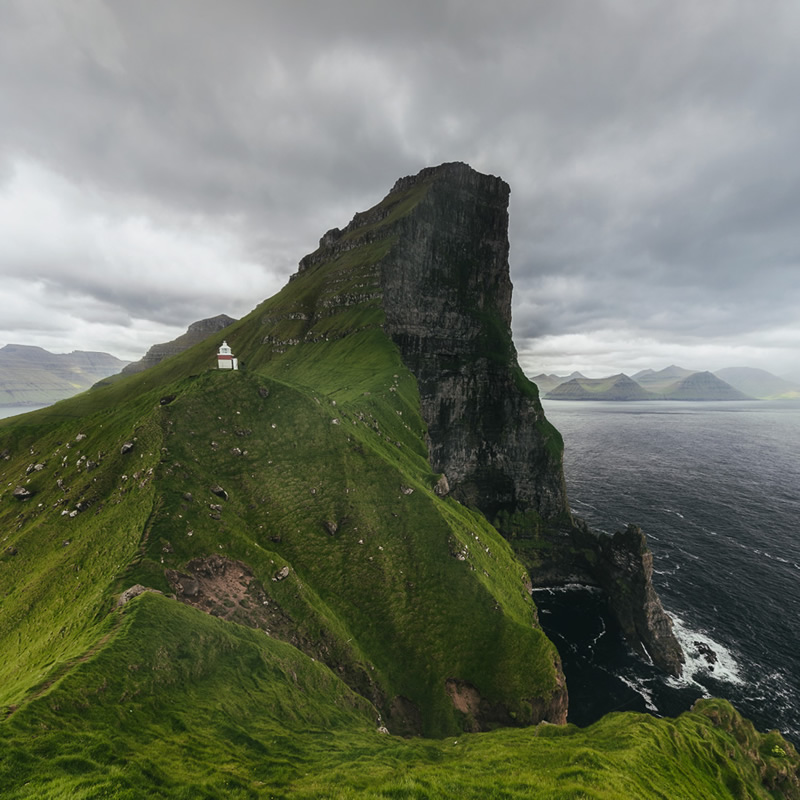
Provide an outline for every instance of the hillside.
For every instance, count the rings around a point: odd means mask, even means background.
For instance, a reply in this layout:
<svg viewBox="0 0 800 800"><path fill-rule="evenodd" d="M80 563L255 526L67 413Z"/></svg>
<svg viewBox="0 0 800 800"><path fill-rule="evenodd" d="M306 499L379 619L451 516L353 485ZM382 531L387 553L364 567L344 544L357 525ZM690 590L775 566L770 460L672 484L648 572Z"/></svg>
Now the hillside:
<svg viewBox="0 0 800 800"><path fill-rule="evenodd" d="M222 330L236 321L223 313L211 318L200 320L190 324L186 332L170 342L156 344L149 348L147 353L138 361L128 364L122 370L122 375L131 375L142 371L159 363L166 358L173 356L185 351L190 347L202 341L212 334Z"/></svg>
<svg viewBox="0 0 800 800"><path fill-rule="evenodd" d="M778 377L762 369L743 367L733 367L715 371L715 376L725 381L739 391L751 397L762 399L776 399L800 397L800 386Z"/></svg>
<svg viewBox="0 0 800 800"><path fill-rule="evenodd" d="M797 797L797 753L776 734L759 735L725 703L710 701L672 721L631 714L609 716L584 731L565 724L569 700L557 651L541 630L530 594L531 583L580 571L606 589L632 645L677 675L682 656L650 582L652 559L638 528L599 538L570 515L561 467L562 439L544 416L535 386L520 372L510 332L506 183L452 163L400 180L381 203L325 235L284 289L223 332L246 370L215 370L215 335L135 375L23 417L0 421L0 707L0 779L7 797L355 797L554 797L771 797L773 788Z"/></svg>
<svg viewBox="0 0 800 800"><path fill-rule="evenodd" d="M38 347L9 343L0 349L0 406L28 406L47 405L72 396L87 389L98 380L119 371L128 363L106 353L79 351L63 354L55 354Z"/></svg>
<svg viewBox="0 0 800 800"><path fill-rule="evenodd" d="M654 396L629 377L623 374L618 374L607 378L591 379L582 377L569 380L562 383L547 392L547 398L555 400L591 400L624 401L654 399Z"/></svg>
<svg viewBox="0 0 800 800"><path fill-rule="evenodd" d="M706 371L693 373L662 390L664 399L673 400L698 401L708 401L717 400L732 401L753 399L742 393L711 373Z"/></svg>
<svg viewBox="0 0 800 800"><path fill-rule="evenodd" d="M651 369L643 370L633 375L632 379L645 389L655 394L663 394L669 387L673 386L676 382L693 374L693 371L679 367L675 365L672 365L659 371L655 371Z"/></svg>

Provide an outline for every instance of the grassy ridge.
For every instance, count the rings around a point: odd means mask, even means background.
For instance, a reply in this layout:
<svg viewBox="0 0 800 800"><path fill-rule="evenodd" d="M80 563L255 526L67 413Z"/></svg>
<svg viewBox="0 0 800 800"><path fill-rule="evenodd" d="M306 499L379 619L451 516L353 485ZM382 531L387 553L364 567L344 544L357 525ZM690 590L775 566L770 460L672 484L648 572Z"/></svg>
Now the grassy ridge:
<svg viewBox="0 0 800 800"><path fill-rule="evenodd" d="M375 710L321 665L260 632L221 621L160 596L145 593L116 613L115 631L107 644L41 697L18 712L0 727L0 780L5 798L141 798L371 797L376 798L686 798L749 798L798 797L797 787L789 782L798 755L777 736L757 734L725 701L703 701L696 711L668 721L631 713L609 715L588 729L549 725L438 739L401 739L376 732Z"/></svg>

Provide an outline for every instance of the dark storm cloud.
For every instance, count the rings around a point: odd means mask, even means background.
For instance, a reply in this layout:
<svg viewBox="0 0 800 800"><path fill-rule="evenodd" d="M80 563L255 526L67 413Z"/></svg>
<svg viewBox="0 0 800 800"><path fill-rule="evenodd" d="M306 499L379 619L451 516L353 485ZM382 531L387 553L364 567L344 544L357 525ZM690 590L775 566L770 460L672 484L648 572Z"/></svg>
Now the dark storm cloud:
<svg viewBox="0 0 800 800"><path fill-rule="evenodd" d="M183 325L205 313L218 313L221 298L243 313L279 284L328 227L345 224L354 213L381 199L397 177L446 160L464 160L511 183L512 274L515 285L514 327L522 349L535 349L532 337L617 335L655 342L763 337L770 329L792 328L800 317L798 242L800 112L793 101L800 63L794 39L800 15L793 2L572 2L275 2L68 2L19 0L0 11L0 194L30 197L55 185L68 212L62 223L84 232L59 253L57 242L26 264L31 278L97 309L122 309L128 318ZM18 274L20 249L35 249L30 236L17 246L0 244L0 272ZM213 275L227 263L244 285L213 291ZM153 284L126 279L137 247ZM192 280L198 231L205 231L203 281ZM128 250L114 249L115 236Z"/></svg>

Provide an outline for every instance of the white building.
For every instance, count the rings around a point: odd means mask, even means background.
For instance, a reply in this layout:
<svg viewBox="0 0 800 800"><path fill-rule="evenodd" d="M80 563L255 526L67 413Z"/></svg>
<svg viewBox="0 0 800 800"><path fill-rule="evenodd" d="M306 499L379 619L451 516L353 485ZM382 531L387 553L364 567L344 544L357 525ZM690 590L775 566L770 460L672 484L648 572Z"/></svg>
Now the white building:
<svg viewBox="0 0 800 800"><path fill-rule="evenodd" d="M223 342L219 349L217 357L218 359L218 368L221 369L238 370L238 359L233 355L231 349L225 340Z"/></svg>

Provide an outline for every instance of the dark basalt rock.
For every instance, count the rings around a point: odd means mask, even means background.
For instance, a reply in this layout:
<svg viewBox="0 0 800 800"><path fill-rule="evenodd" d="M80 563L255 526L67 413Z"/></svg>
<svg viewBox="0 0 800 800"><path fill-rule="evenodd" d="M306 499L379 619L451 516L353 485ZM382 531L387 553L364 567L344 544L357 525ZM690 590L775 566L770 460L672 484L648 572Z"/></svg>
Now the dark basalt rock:
<svg viewBox="0 0 800 800"><path fill-rule="evenodd" d="M512 285L509 277L508 204L510 189L502 179L478 173L465 164L455 163L431 168L397 182L392 192L404 192L415 186L429 184L427 193L411 214L400 221L398 243L381 266L381 279L387 330L418 382L423 416L428 426L429 457L434 470L446 474L452 497L479 508L491 519L501 510L533 509L546 518L567 511L561 460L561 437L546 421L535 387L524 377L518 365L510 330Z"/></svg>
<svg viewBox="0 0 800 800"><path fill-rule="evenodd" d="M609 595L613 607L626 637L639 652L647 654L658 667L675 676L680 676L684 662L684 654L673 632L672 621L665 612L652 584L653 558L640 528L629 524L624 531L619 531L611 536L602 536L598 539L600 556L595 573L601 585Z"/></svg>

